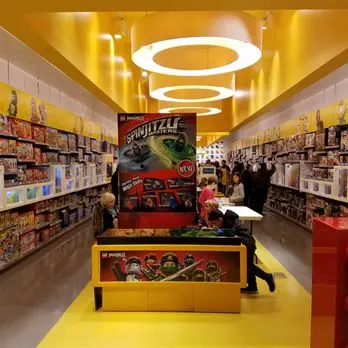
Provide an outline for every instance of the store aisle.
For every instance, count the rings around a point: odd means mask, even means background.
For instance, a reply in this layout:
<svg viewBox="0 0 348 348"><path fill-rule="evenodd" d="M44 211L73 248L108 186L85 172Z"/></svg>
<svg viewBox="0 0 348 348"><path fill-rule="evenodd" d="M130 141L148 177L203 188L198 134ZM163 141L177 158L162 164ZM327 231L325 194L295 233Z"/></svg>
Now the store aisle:
<svg viewBox="0 0 348 348"><path fill-rule="evenodd" d="M59 321L40 344L39 348L80 348L113 347L118 346L123 348L184 347L196 348L201 347L213 348L232 347L240 348L247 347L261 348L265 347L284 348L308 348L310 332L310 296L290 274L260 244L258 254L270 271L284 273L286 278L278 279L278 288L276 294L270 294L266 288L265 284L260 283L260 296L244 296L242 303L242 314L211 314L189 313L140 313L94 312L92 288L90 284L86 287Z"/></svg>
<svg viewBox="0 0 348 348"><path fill-rule="evenodd" d="M90 222L86 222L73 231L22 262L8 271L0 275L0 348L35 348L41 340L74 300L90 279L90 248L92 241L90 235Z"/></svg>

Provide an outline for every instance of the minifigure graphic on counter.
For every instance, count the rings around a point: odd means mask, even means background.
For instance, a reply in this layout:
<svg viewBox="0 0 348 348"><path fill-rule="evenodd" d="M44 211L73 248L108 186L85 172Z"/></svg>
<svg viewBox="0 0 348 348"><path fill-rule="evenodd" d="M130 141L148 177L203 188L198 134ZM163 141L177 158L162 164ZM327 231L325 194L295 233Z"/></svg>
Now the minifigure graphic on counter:
<svg viewBox="0 0 348 348"><path fill-rule="evenodd" d="M33 122L38 123L40 120L38 115L36 102L35 98L31 98L31 122Z"/></svg>
<svg viewBox="0 0 348 348"><path fill-rule="evenodd" d="M8 108L8 112L9 116L17 116L18 110L18 98L16 90L12 90L11 93L11 100Z"/></svg>
<svg viewBox="0 0 348 348"><path fill-rule="evenodd" d="M182 266L183 269L190 266L194 264L194 256L191 254L186 254L184 257L184 264ZM188 281L192 281L193 279L193 271L190 271L186 273L186 280Z"/></svg>
<svg viewBox="0 0 348 348"><path fill-rule="evenodd" d="M148 280L151 281L156 280L160 275L160 265L158 264L158 260L156 255L154 254L150 254L145 256L144 260L145 264L145 267L141 267L141 271Z"/></svg>
<svg viewBox="0 0 348 348"><path fill-rule="evenodd" d="M132 281L132 282L141 280L141 260L137 257L131 257L127 260L126 265L126 271L127 275L126 277L126 281Z"/></svg>
<svg viewBox="0 0 348 348"><path fill-rule="evenodd" d="M47 123L47 112L45 103L42 100L39 106L40 120L41 124L46 125Z"/></svg>
<svg viewBox="0 0 348 348"><path fill-rule="evenodd" d="M345 125L347 123L345 118L347 110L347 105L346 105L344 100L341 100L338 106L338 124L341 125Z"/></svg>
<svg viewBox="0 0 348 348"><path fill-rule="evenodd" d="M203 270L199 268L197 269L195 269L192 274L192 280L195 282L205 282L207 281L206 276L206 272Z"/></svg>
<svg viewBox="0 0 348 348"><path fill-rule="evenodd" d="M162 274L163 278L176 274L180 269L180 263L178 258L175 253L171 253L170 252L165 254L161 257L160 264L160 270Z"/></svg>
<svg viewBox="0 0 348 348"><path fill-rule="evenodd" d="M316 120L317 132L323 132L324 130L324 124L322 120L321 119L320 109L318 109L316 113Z"/></svg>
<svg viewBox="0 0 348 348"><path fill-rule="evenodd" d="M160 268L161 274L158 280L163 281L187 281L188 277L188 273L192 272L195 269L205 261L203 259L188 266L183 268L182 269L177 255L171 252L169 252L164 254L161 258L160 263Z"/></svg>
<svg viewBox="0 0 348 348"><path fill-rule="evenodd" d="M210 282L219 282L224 274L221 270L218 265L215 261L210 260L206 265L206 269L207 281Z"/></svg>
<svg viewBox="0 0 348 348"><path fill-rule="evenodd" d="M141 261L139 258L134 256L135 257L131 257L127 260L123 259L126 265L125 267L125 271L124 271L120 261L122 261L120 259L116 259L112 267L112 269L116 277L116 280L121 281L141 281L141 267L142 269Z"/></svg>

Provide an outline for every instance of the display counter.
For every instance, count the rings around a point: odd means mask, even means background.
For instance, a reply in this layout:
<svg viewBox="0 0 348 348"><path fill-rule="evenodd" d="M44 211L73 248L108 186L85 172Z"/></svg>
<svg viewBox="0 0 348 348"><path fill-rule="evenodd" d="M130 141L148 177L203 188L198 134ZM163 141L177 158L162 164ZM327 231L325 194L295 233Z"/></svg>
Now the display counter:
<svg viewBox="0 0 348 348"><path fill-rule="evenodd" d="M246 286L246 248L240 244L240 238L230 237L192 236L196 233L189 231L170 231L171 237L166 230L110 230L103 236L99 237L92 249L92 284L94 288L96 309L107 311L178 311L239 313L241 309L240 290Z"/></svg>

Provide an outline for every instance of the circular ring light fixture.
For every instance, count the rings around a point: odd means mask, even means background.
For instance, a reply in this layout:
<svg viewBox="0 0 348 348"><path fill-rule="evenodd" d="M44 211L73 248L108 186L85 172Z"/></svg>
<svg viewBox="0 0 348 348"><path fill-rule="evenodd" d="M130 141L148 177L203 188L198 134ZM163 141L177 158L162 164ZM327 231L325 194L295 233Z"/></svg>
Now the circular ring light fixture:
<svg viewBox="0 0 348 348"><path fill-rule="evenodd" d="M178 76L206 76L226 73L242 69L252 65L261 58L262 22L249 14L242 12L158 12L143 18L134 24L131 31L132 57L133 62L143 69L162 74Z"/></svg>
<svg viewBox="0 0 348 348"><path fill-rule="evenodd" d="M235 88L235 75L232 73L212 76L192 77L170 76L151 73L149 79L149 93L151 97L155 99L169 102L186 103L208 102L225 99L233 96Z"/></svg>
<svg viewBox="0 0 348 348"><path fill-rule="evenodd" d="M215 115L221 113L222 109L222 105L221 101L216 101L205 103L189 103L191 104L183 103L176 103L164 101L158 101L158 108L160 113L195 113L199 116L208 116Z"/></svg>

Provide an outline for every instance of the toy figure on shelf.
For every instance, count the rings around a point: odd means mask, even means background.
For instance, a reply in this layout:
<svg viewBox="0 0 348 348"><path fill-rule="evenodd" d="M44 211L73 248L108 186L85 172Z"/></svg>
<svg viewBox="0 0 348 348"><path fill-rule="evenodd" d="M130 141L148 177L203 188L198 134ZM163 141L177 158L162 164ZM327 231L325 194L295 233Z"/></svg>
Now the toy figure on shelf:
<svg viewBox="0 0 348 348"><path fill-rule="evenodd" d="M31 122L39 123L40 121L40 119L38 115L36 102L35 98L31 98Z"/></svg>
<svg viewBox="0 0 348 348"><path fill-rule="evenodd" d="M320 133L324 131L324 124L322 120L321 121L320 109L318 109L316 113L316 120L317 132Z"/></svg>
<svg viewBox="0 0 348 348"><path fill-rule="evenodd" d="M341 100L338 107L338 116L339 114L338 120L338 124L341 125L345 125L347 123L345 118L347 110L347 105L346 105L344 100Z"/></svg>
<svg viewBox="0 0 348 348"><path fill-rule="evenodd" d="M11 93L11 100L8 108L8 112L9 116L13 116L13 117L17 116L18 110L18 98L16 90L12 90Z"/></svg>
<svg viewBox="0 0 348 348"><path fill-rule="evenodd" d="M44 104L43 100L39 106L40 119L41 124L46 125L47 123L47 112L45 102Z"/></svg>

